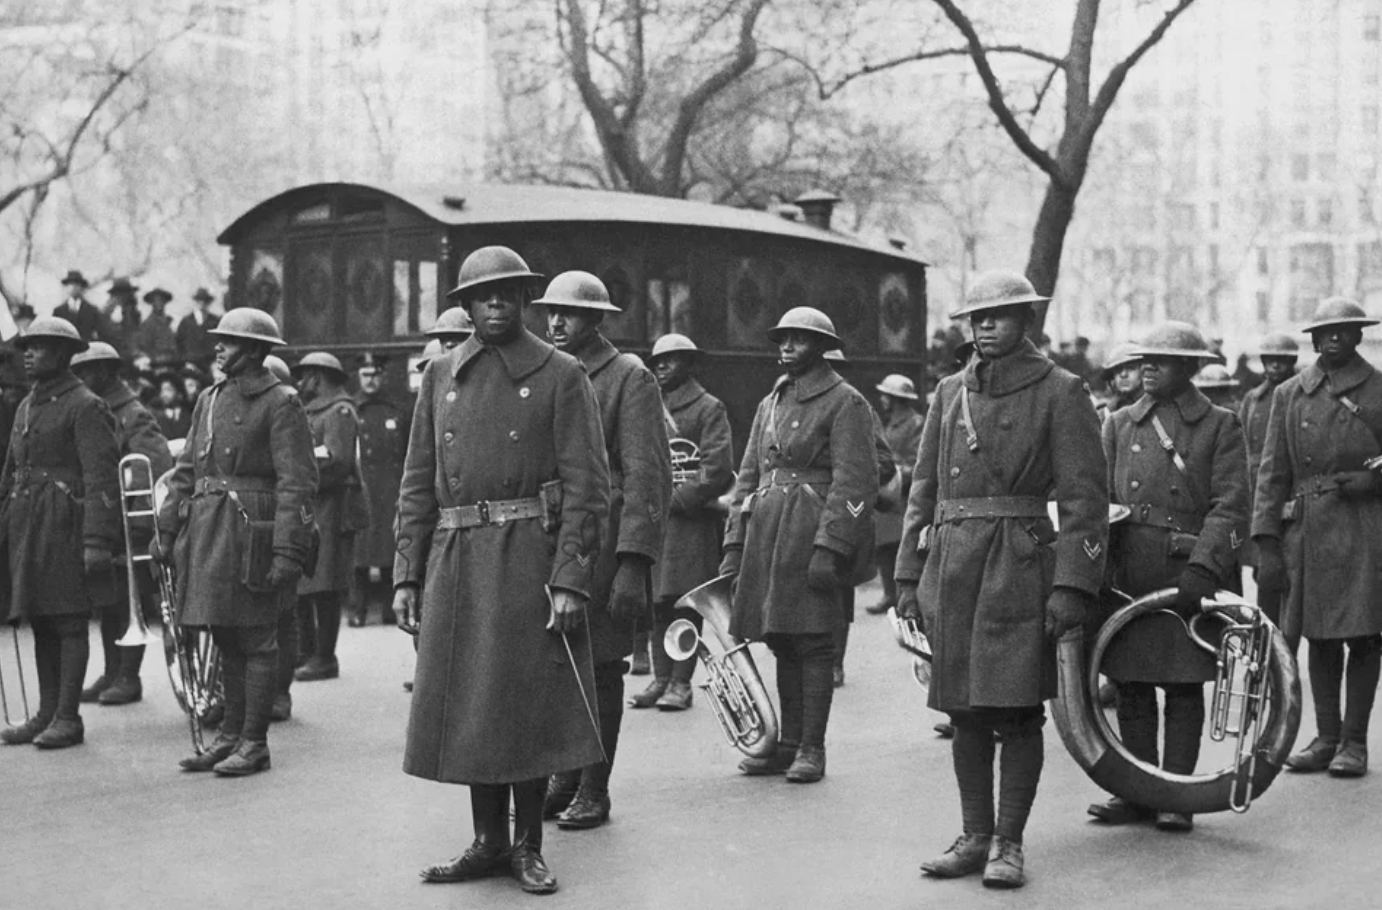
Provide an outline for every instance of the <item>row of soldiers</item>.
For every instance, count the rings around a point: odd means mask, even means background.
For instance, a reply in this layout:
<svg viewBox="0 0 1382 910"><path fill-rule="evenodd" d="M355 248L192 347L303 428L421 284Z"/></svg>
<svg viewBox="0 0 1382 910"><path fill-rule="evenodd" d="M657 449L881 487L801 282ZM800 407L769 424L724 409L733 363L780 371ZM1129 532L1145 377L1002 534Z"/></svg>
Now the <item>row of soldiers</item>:
<svg viewBox="0 0 1382 910"><path fill-rule="evenodd" d="M461 881L506 871L531 893L557 888L541 852L544 817L576 830L604 823L624 706L623 677L635 627L650 614L665 624L679 595L714 572L734 577L730 634L774 651L781 731L773 753L741 762L741 771L806 784L822 779L836 664L856 582L875 571L877 505L887 499L881 428L868 403L826 359L841 342L826 314L799 306L770 330L785 373L758 407L734 489L722 548L713 501L728 485L723 459L704 456L730 447L722 409L689 375L697 353L688 339L666 339L648 367L615 349L598 329L614 305L597 277L563 272L533 302L545 307L549 345L526 330L521 316L540 280L512 250L488 246L467 257L452 295L470 323L424 367L396 503L391 605L399 626L418 635L417 670L403 763L407 774L470 787L475 841L455 858L423 869L424 881ZM1364 589L1370 576L1341 569L1369 545L1380 488L1368 460L1382 453L1373 421L1382 416L1382 379L1355 353L1363 325L1375 324L1352 302L1327 300L1311 327L1320 361L1274 389L1250 525L1247 451L1238 417L1209 403L1190 380L1211 353L1191 326L1161 325L1136 347L1143 395L1100 422L1083 381L1056 366L1026 339L1042 297L1020 275L994 273L977 280L957 318L969 320L976 348L961 371L941 382L919 437L894 566L898 614L921 621L935 652L929 706L948 713L965 830L950 850L922 868L942 878L982 872L986 886L1023 884L1023 835L1043 764L1044 701L1055 695L1055 643L1072 628L1101 621L1109 584L1136 595L1171 585L1183 616L1236 582L1242 547L1252 536L1260 588L1284 592L1283 627L1308 639L1320 736L1290 762L1293 769L1363 774L1379 632ZM216 741L182 767L239 776L268 769L267 728L282 671L279 656L301 579L326 555L323 439L312 432L302 398L344 415L343 370L328 354L305 357L301 397L264 366L280 336L267 313L238 309L217 328L217 363L226 378L199 399L150 551L177 569L177 622L210 630L225 660L226 716ZM113 464L114 449L74 424L109 424L108 409L70 377L67 361L82 342L60 324L20 339L35 386L22 411L3 476L12 572L34 571L22 530L63 523L65 583L98 580L114 549L109 478L87 465ZM1156 686L1167 692L1165 769L1194 771L1203 716L1204 661L1183 661L1186 642L1149 625L1105 666L1117 685L1121 736L1136 756L1158 764ZM83 655L73 619L85 593L15 579L12 616L33 619L41 686L49 679L51 712L31 737L72 736L71 668ZM1090 809L1107 822L1153 819L1165 830L1190 830L1190 817L1115 799ZM673 484L670 438L693 438L704 450L696 474ZM42 425L43 407L65 395L91 419ZM310 599L319 628L339 621L339 597ZM40 431L56 434L66 451L35 453ZM665 662L659 702L684 678ZM1111 536L1110 503L1131 512ZM1348 711L1339 715L1347 646ZM702 559L667 558L690 548Z"/></svg>

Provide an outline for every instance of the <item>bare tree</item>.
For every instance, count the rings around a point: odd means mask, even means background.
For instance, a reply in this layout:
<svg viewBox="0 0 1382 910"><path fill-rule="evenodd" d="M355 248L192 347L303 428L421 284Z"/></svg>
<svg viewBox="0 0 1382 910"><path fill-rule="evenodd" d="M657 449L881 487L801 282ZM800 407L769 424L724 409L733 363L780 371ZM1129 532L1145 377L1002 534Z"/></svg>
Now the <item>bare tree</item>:
<svg viewBox="0 0 1382 910"><path fill-rule="evenodd" d="M932 0L961 41L958 45L937 47L931 34L913 51L860 65L830 81L820 79L821 96L828 97L861 78L916 62L956 56L967 56L979 77L995 120L1015 147L1046 176L1047 184L1030 243L1026 272L1040 293L1053 292L1059 273L1066 235L1075 212L1075 204L1086 177L1094 142L1130 71L1164 36L1177 19L1194 4L1195 0L1167 2L1161 16L1140 41L1098 81L1095 74L1095 47L1101 0L1077 0L1066 50L1054 54L1020 43L985 40L959 0ZM1033 88L1031 107L1025 111L995 73L995 60L1009 56L1035 61L1047 69ZM1045 147L1033 131L1033 122L1057 79L1063 80L1063 105L1053 147Z"/></svg>

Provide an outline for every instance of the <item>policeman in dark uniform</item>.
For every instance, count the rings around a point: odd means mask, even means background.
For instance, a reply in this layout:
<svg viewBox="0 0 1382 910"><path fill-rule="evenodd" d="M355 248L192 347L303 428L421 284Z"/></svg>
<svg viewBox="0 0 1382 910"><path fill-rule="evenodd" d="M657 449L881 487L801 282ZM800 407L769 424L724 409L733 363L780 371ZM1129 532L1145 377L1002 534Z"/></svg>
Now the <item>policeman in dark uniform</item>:
<svg viewBox="0 0 1382 910"><path fill-rule="evenodd" d="M370 605L378 602L385 625L393 625L396 621L392 611L394 537L393 530L398 491L409 435L411 410L386 392L386 357L368 352L362 355L357 372L359 387L355 402L360 419L360 470L369 499L370 525L356 536L355 568L357 600L348 624L355 627L365 625Z"/></svg>
<svg viewBox="0 0 1382 910"><path fill-rule="evenodd" d="M1110 643L1101 669L1117 684L1120 739L1137 759L1158 766L1158 686L1165 694L1164 750L1159 766L1174 774L1194 774L1205 716L1203 683L1215 678L1215 661L1190 640L1184 623L1199 612L1201 602L1221 588L1238 589L1238 553L1247 536L1248 488L1246 452L1241 426L1234 412L1213 404L1191 380L1204 362L1215 356L1194 326L1170 321L1152 329L1132 353L1142 360L1144 396L1133 406L1116 411L1103 426L1102 441L1108 465L1111 502L1127 505L1132 512L1110 541L1114 586L1135 598L1169 586L1179 589L1175 607L1181 618L1155 613L1134 622ZM1190 815L1134 804L1115 796L1106 803L1091 805L1090 814L1113 825L1154 818L1162 830L1189 831L1194 825Z"/></svg>
<svg viewBox="0 0 1382 910"><path fill-rule="evenodd" d="M218 369L226 376L198 399L185 449L178 456L161 513L158 545L150 551L159 559L176 563L178 623L191 627L208 627L221 654L226 711L219 733L206 752L185 758L179 765L186 771L244 777L270 768L267 731L276 690L279 614L292 609L312 538L312 496L318 482L311 434L301 401L263 366L271 347L284 344L273 318L258 309L240 308L228 312L215 330Z"/></svg>
<svg viewBox="0 0 1382 910"><path fill-rule="evenodd" d="M724 403L704 390L692 371L702 352L689 337L674 332L656 339L648 361L675 429L672 445L674 485L662 554L654 568L654 619L651 637L653 683L629 701L630 707L680 711L692 705L690 681L695 668L695 657L675 661L665 652L664 639L668 627L676 618L685 618L701 629L701 617L693 610L674 607L681 595L716 577L721 556L720 543L723 514L716 508L719 497L732 487L734 479L731 429Z"/></svg>
<svg viewBox="0 0 1382 910"><path fill-rule="evenodd" d="M556 276L536 302L546 307L548 335L557 348L577 358L588 373L598 398L612 484L610 519L595 573L589 614L595 675L595 698L605 759L573 773L552 776L545 812L550 816L567 804L557 821L560 828L584 829L602 826L610 814L609 779L618 744L624 706L624 679L636 622L647 615L651 606L652 566L662 554L666 519L672 488L669 441L656 379L637 357L620 353L598 330L605 314L618 311L600 279L586 272L569 271Z"/></svg>
<svg viewBox="0 0 1382 910"><path fill-rule="evenodd" d="M114 420L107 405L70 373L70 359L88 346L71 323L55 317L40 317L16 340L34 389L19 405L0 482L0 500L5 502L4 529L8 542L8 619L12 622L28 619L33 630L35 663L40 693L39 711L28 721L0 732L4 744L32 743L41 748L63 748L83 742L84 728L78 707L89 654L88 620L92 610L114 602L117 590L110 562L119 544L119 449Z"/></svg>
<svg viewBox="0 0 1382 910"><path fill-rule="evenodd" d="M826 773L825 739L833 698L837 637L848 621L848 604L857 573L873 564L873 511L879 480L874 413L867 401L825 361L826 352L842 344L827 315L811 307L796 307L786 312L767 335L777 345L785 373L758 406L735 488L721 572L736 575L730 633L747 641L764 641L775 654L781 721L780 741L772 755L742 760L739 770L748 775L782 775L793 783L815 783Z"/></svg>
<svg viewBox="0 0 1382 910"><path fill-rule="evenodd" d="M87 349L72 358L71 370L89 389L103 399L115 417L120 456L139 454L149 458L152 479L156 479L172 467L173 460L167 442L155 418L120 377L122 361L114 347L104 342L92 342ZM128 569L121 556L117 560L117 601L100 610L100 627L105 661L102 675L82 692L82 702L119 705L142 700L141 670L145 646L121 647L115 643L126 634L129 622L128 587L123 575ZM144 614L151 617L157 613L157 590L155 581L147 568L136 568L136 581ZM144 552L148 547L151 529L135 528L137 536L131 543L136 552Z"/></svg>
<svg viewBox="0 0 1382 910"><path fill-rule="evenodd" d="M1250 494L1255 494L1256 482L1263 454L1274 390L1295 374L1299 348L1298 343L1289 334L1277 332L1263 337L1257 348L1263 367L1264 381L1249 390L1242 400L1238 411L1245 435L1249 465ZM1254 578L1257 582L1257 604L1273 622L1280 625L1280 609L1284 590L1264 586L1256 570L1257 562L1256 544L1250 543L1243 548L1243 564L1253 568Z"/></svg>
<svg viewBox="0 0 1382 910"><path fill-rule="evenodd" d="M319 480L314 510L320 537L315 571L298 582L298 610L303 642L312 642L315 652L295 671L298 682L331 679L340 676L336 648L341 622L342 605L354 569L354 535L368 525L368 503L360 478L358 462L359 415L345 387L347 376L337 357L326 352L313 352L304 357L296 366L297 388L304 402L313 440Z"/></svg>

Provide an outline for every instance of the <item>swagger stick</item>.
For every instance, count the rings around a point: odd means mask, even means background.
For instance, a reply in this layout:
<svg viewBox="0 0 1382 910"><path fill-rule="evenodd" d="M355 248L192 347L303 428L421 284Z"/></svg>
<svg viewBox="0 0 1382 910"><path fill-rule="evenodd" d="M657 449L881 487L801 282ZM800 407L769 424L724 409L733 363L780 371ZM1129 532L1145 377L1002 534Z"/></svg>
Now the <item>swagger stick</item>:
<svg viewBox="0 0 1382 910"><path fill-rule="evenodd" d="M569 640L567 633L562 630L561 636L588 718L592 725L597 741L600 745L603 761L609 761L604 749L599 725L588 694L581 678ZM547 629L555 629L555 605L552 587L548 584L545 588L549 601L549 621Z"/></svg>

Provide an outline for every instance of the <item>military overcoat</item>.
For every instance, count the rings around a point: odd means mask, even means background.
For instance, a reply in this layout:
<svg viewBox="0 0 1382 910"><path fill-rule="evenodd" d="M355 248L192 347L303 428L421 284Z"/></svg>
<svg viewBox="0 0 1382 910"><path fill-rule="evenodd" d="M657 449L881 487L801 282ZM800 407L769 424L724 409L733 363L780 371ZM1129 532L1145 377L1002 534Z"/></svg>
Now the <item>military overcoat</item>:
<svg viewBox="0 0 1382 910"><path fill-rule="evenodd" d="M592 584L590 623L595 664L619 661L632 651L634 623L618 623L609 615L608 603L620 555L642 555L654 564L662 554L668 508L672 490L669 442L660 393L652 373L637 357L619 352L598 332L592 341L574 352L589 376L598 400L612 488L608 524Z"/></svg>
<svg viewBox="0 0 1382 910"><path fill-rule="evenodd" d="M173 467L173 460L168 443L155 416L125 383L120 382L103 398L114 416L121 455L140 454L150 459L152 477L156 480Z"/></svg>
<svg viewBox="0 0 1382 910"><path fill-rule="evenodd" d="M901 484L900 503L890 511L875 511L875 542L877 546L896 544L901 540L903 511L910 489L910 483L924 422L922 416L909 406L897 405L888 421L883 427L883 434L897 467Z"/></svg>
<svg viewBox="0 0 1382 910"><path fill-rule="evenodd" d="M107 405L66 370L40 383L19 403L0 480L10 580L8 617L15 619L86 613L92 607L114 602L116 593L112 577L105 572L99 584L88 584L84 564L84 547L102 549L115 556L121 549L118 464L120 455L114 419Z"/></svg>
<svg viewBox="0 0 1382 910"><path fill-rule="evenodd" d="M1238 412L1244 431L1249 469L1249 491L1250 505L1255 496L1256 482L1265 443L1271 408L1272 394L1275 388L1270 382L1263 381L1248 391L1240 403ZM1250 540L1242 549L1243 565L1256 566L1256 547Z"/></svg>
<svg viewBox="0 0 1382 910"><path fill-rule="evenodd" d="M822 361L799 377L782 376L757 408L734 492L725 546L742 548L742 564L732 611L731 633L749 641L771 634L808 634L834 631L848 620L844 596L858 566L873 559L873 511L878 489L879 471L872 410L866 399L827 364ZM816 546L831 550L849 578L833 592L807 586L808 568Z"/></svg>
<svg viewBox="0 0 1382 910"><path fill-rule="evenodd" d="M379 566L391 568L395 551L393 531L401 476L409 438L410 412L402 405L385 396L359 394L355 400L360 419L360 470L369 499L370 526L357 534L355 560L357 567Z"/></svg>
<svg viewBox="0 0 1382 910"><path fill-rule="evenodd" d="M279 611L296 603L295 585L261 593L251 590L244 582L245 550L250 541L249 520L272 521L272 553L304 562L312 539L314 493L318 481L310 429L299 397L261 366L215 384L198 398L186 444L176 461L160 518L160 528L178 533L174 550L178 622L190 626L248 626L276 624Z"/></svg>
<svg viewBox="0 0 1382 910"><path fill-rule="evenodd" d="M1108 462L1110 501L1128 506L1132 513L1110 533L1110 556L1114 586L1133 597L1176 586L1187 565L1196 565L1212 574L1224 589L1239 590L1239 555L1248 535L1249 514L1248 469L1243 432L1236 414L1213 404L1194 386L1171 401L1161 401L1149 395L1112 415L1102 428L1103 449ZM1214 678L1214 658L1191 642L1181 618L1158 613L1129 624L1109 645L1102 668L1109 677L1120 681L1203 682ZM1185 467L1183 473L1161 441L1154 420L1160 422Z"/></svg>
<svg viewBox="0 0 1382 910"><path fill-rule="evenodd" d="M304 405L312 438L319 479L315 500L315 516L320 539L315 569L311 576L303 576L298 585L298 593L302 595L345 590L349 587L355 563L355 534L369 524L368 503L362 483L357 460L359 432L359 417L352 398L343 390L336 394L319 397Z"/></svg>
<svg viewBox="0 0 1382 910"><path fill-rule="evenodd" d="M943 712L983 707L1035 706L1056 695L1055 644L1044 635L1045 605L1054 585L1096 594L1104 577L1108 530L1107 466L1100 443L1098 419L1083 380L1056 366L1026 340L1016 352L994 361L973 357L963 371L941 380L927 415L913 476L895 574L899 583L920 581L918 595L926 632L935 653L928 705ZM1049 499L1058 501L1059 531L1054 530L1045 508ZM967 392L973 421L972 435L964 417L964 397Z"/></svg>
<svg viewBox="0 0 1382 910"><path fill-rule="evenodd" d="M1349 638L1382 632L1382 498L1346 499L1337 494L1336 473L1363 470L1365 461L1382 453L1382 375L1360 357L1330 375L1314 364L1276 388L1255 492L1252 535L1281 538L1289 575L1289 589L1282 615L1282 630L1288 637L1299 633L1309 639ZM1290 502L1295 516L1288 520L1282 514Z"/></svg>
<svg viewBox="0 0 1382 910"><path fill-rule="evenodd" d="M395 585L421 585L421 615L416 672L404 757L404 772L427 779L458 783L500 783L532 779L600 761L599 734L582 701L579 683L593 699L593 671L587 627L568 635L575 668L560 636L546 630L550 612L547 585L589 596L609 507L609 474L594 391L577 361L525 331L505 346L487 346L472 338L429 364L422 377L399 496ZM462 529L439 527L439 509L539 496L541 486L559 480L561 496L551 497L553 522L526 519Z"/></svg>
<svg viewBox="0 0 1382 910"><path fill-rule="evenodd" d="M672 493L662 554L655 568L654 592L657 598L676 598L718 575L723 516L715 507L720 497L734 485L731 429L724 404L692 378L665 395L664 402L676 426L676 435L695 444L700 452L699 466L693 477L675 485Z"/></svg>

